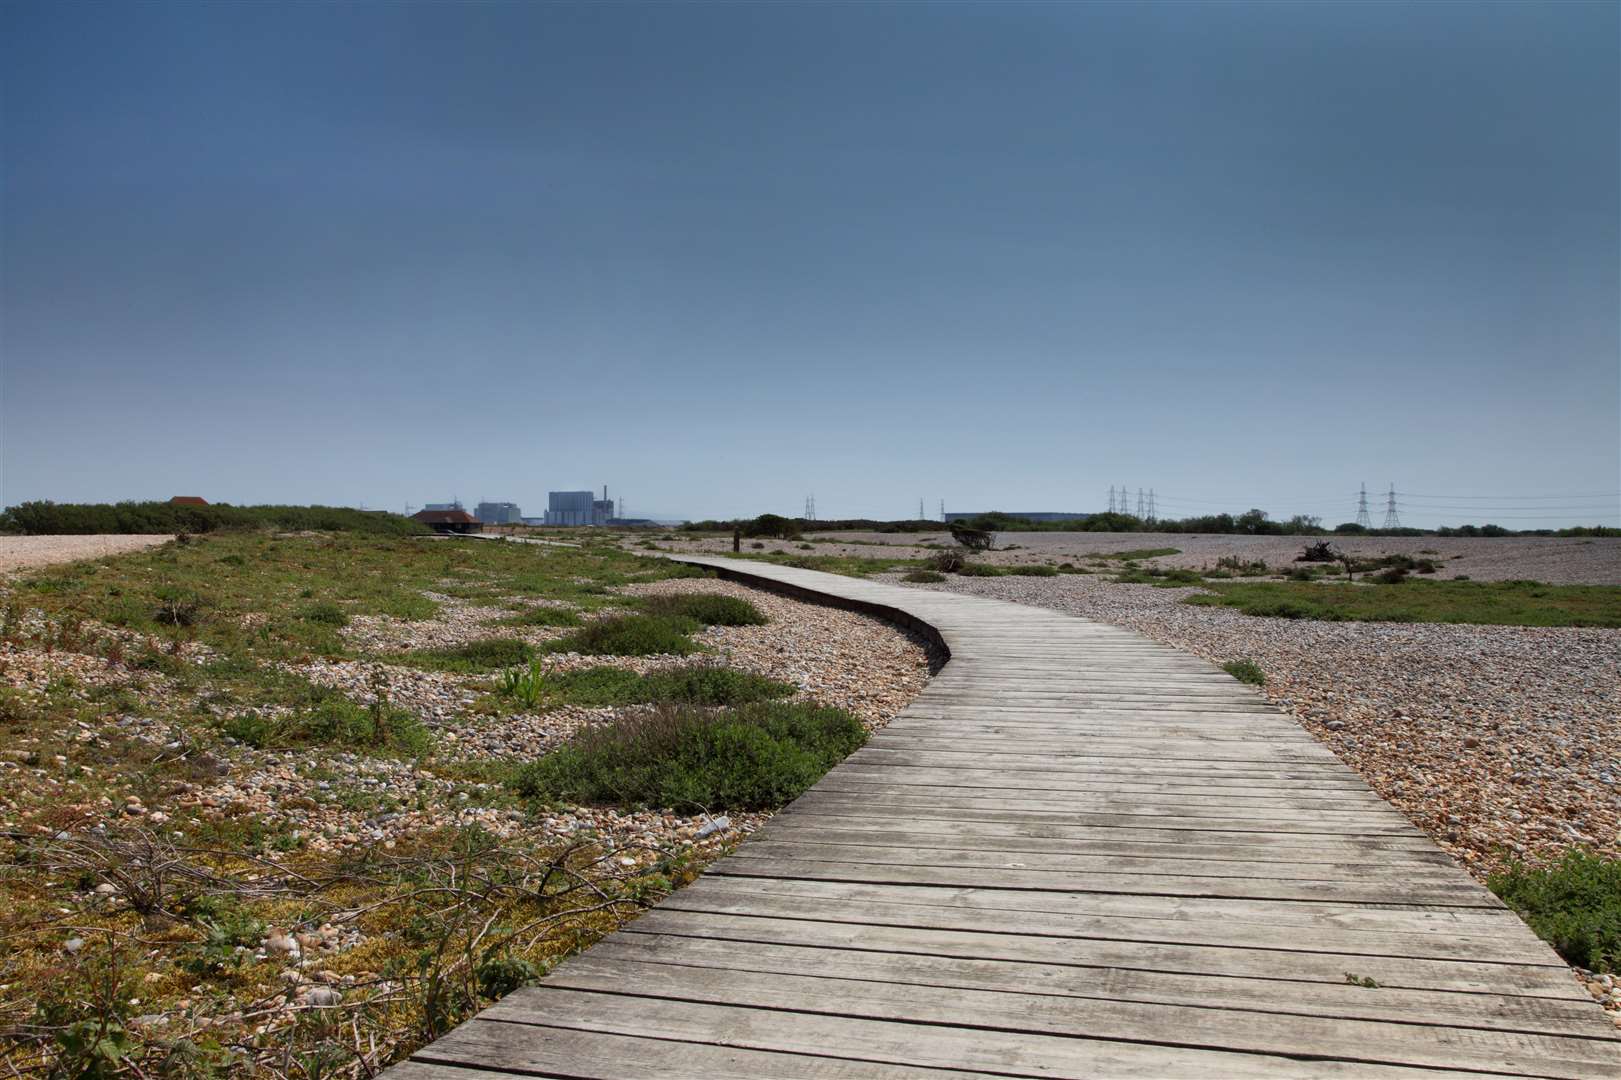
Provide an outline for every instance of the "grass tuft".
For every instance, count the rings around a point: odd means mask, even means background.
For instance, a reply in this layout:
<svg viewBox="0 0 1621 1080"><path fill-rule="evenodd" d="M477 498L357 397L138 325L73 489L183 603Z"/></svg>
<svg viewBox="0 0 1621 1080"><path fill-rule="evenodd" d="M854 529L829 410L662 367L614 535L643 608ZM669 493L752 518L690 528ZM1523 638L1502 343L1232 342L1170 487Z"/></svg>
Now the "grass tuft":
<svg viewBox="0 0 1621 1080"><path fill-rule="evenodd" d="M901 579L906 582L917 583L939 583L947 580L945 575L932 570L917 570L906 573Z"/></svg>
<svg viewBox="0 0 1621 1080"><path fill-rule="evenodd" d="M1258 686L1264 685L1266 681L1265 673L1251 660L1245 659L1226 662L1222 665L1223 670L1242 683Z"/></svg>

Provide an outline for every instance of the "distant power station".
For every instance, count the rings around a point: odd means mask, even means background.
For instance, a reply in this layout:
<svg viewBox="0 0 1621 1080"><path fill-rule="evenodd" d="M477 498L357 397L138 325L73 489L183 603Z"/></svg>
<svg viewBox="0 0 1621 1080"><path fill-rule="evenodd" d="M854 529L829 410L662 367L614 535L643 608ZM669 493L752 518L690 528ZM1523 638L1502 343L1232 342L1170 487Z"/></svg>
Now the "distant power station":
<svg viewBox="0 0 1621 1080"><path fill-rule="evenodd" d="M615 524L641 524L649 522L623 520L615 516L616 502L608 497L605 487L600 496L589 490L548 492L548 506L543 517L525 517L518 503L507 501L480 501L473 513L465 516L481 525L524 525L597 526ZM465 509L459 498L447 502L426 504L422 512L434 514L466 514Z"/></svg>
<svg viewBox="0 0 1621 1080"><path fill-rule="evenodd" d="M477 505L474 515L482 524L522 524L522 512L517 504L510 502L481 502Z"/></svg>
<svg viewBox="0 0 1621 1080"><path fill-rule="evenodd" d="M555 491L549 493L547 510L544 519L546 525L590 526L608 524L614 517L614 502L606 497L606 487L603 498L598 499L593 491Z"/></svg>

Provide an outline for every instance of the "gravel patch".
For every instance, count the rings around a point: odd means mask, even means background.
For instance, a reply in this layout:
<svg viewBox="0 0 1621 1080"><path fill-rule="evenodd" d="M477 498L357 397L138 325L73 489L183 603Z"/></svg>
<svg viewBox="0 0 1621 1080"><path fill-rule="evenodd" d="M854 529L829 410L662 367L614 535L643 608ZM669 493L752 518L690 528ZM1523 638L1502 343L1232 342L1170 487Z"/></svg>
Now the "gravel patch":
<svg viewBox="0 0 1621 1080"><path fill-rule="evenodd" d="M1526 579L1553 584L1621 584L1621 538L1501 537L1497 538L1389 537L1316 537L1162 533L1006 532L996 534L997 550L973 558L997 565L1069 561L1080 563L1089 555L1109 555L1128 551L1175 547L1180 554L1143 560L1144 565L1197 569L1214 567L1223 556L1265 562L1275 571L1288 571L1306 543L1328 538L1339 550L1367 559L1393 553L1432 559L1442 564L1435 578L1444 579L1463 575L1482 581ZM952 544L948 534L839 533L824 534L831 543L816 542L814 554L866 555L876 557L927 558L934 549L912 546L926 542ZM867 546L849 541L869 541L886 546Z"/></svg>
<svg viewBox="0 0 1621 1080"><path fill-rule="evenodd" d="M0 575L47 565L121 554L159 545L175 538L169 534L94 534L90 535L0 536Z"/></svg>
<svg viewBox="0 0 1621 1080"><path fill-rule="evenodd" d="M709 627L696 636L700 642L717 650L723 664L800 686L802 697L844 709L859 717L871 729L884 725L923 689L930 672L929 649L923 639L883 620L838 608L808 603L725 580L688 578L626 586L621 592L638 596L703 592L732 596L752 602L771 622L763 626Z"/></svg>

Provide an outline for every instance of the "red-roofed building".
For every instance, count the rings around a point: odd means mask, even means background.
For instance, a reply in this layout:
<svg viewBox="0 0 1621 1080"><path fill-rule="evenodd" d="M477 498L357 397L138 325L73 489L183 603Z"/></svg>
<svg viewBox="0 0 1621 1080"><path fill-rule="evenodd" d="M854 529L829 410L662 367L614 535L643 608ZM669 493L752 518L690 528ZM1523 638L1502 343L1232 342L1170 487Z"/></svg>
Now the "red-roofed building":
<svg viewBox="0 0 1621 1080"><path fill-rule="evenodd" d="M201 497L193 496L174 496L169 501L171 505L196 506L205 506L209 505L207 501Z"/></svg>
<svg viewBox="0 0 1621 1080"><path fill-rule="evenodd" d="M423 510L412 515L412 519L427 525L436 532L448 534L476 533L482 531L482 525L477 518L463 510Z"/></svg>

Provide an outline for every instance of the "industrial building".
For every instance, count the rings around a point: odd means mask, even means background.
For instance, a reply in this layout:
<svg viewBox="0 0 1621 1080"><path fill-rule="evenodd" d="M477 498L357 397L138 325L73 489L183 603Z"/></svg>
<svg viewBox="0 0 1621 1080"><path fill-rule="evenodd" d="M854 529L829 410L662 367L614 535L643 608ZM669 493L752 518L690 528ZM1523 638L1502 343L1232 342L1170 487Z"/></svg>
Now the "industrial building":
<svg viewBox="0 0 1621 1080"><path fill-rule="evenodd" d="M521 524L523 519L520 507L513 502L490 502L484 501L477 505L474 515L483 524Z"/></svg>
<svg viewBox="0 0 1621 1080"><path fill-rule="evenodd" d="M544 520L547 525L582 526L603 525L614 517L614 501L606 498L597 499L593 491L574 491L550 492L548 496L548 507Z"/></svg>

